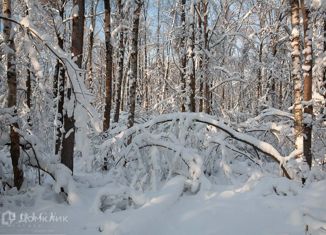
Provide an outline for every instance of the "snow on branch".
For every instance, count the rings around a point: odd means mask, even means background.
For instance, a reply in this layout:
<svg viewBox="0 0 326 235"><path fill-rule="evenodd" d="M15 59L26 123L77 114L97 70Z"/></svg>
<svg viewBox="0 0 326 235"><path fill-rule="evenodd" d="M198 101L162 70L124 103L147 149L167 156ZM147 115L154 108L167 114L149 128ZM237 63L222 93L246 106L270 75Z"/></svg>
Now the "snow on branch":
<svg viewBox="0 0 326 235"><path fill-rule="evenodd" d="M115 144L124 143L130 136L134 135L135 137L140 134L146 130L153 128L158 125L169 122L176 122L180 121L182 123L179 125L184 125L195 122L198 123L202 123L216 128L224 132L234 139L247 144L251 146L270 157L280 165L285 176L290 179L294 176L286 166L286 161L293 157L292 154L287 158L283 156L270 144L266 142L260 140L247 134L239 132L231 128L221 121L215 120L212 116L202 113L174 113L162 115L147 122L143 124L137 125L131 128L121 132L114 137L105 141L102 146L111 146ZM167 146L172 149L174 147Z"/></svg>
<svg viewBox="0 0 326 235"><path fill-rule="evenodd" d="M261 114L256 117L255 116L255 120L260 120L268 116L278 116L288 118L294 120L293 114L280 110L273 108L266 108L268 109L264 109L261 113Z"/></svg>
<svg viewBox="0 0 326 235"><path fill-rule="evenodd" d="M62 189L67 193L67 199L69 204L73 205L77 203L78 199L74 182L71 170L64 165L58 162L54 156L49 156L46 152L42 150L40 146L41 140L31 132L28 133L16 128L15 130L26 142L30 144L34 154L29 154L25 151L29 157L28 165L29 165L45 172L51 176L55 180L54 189L55 193L60 193Z"/></svg>
<svg viewBox="0 0 326 235"><path fill-rule="evenodd" d="M77 102L87 111L92 121L92 124L96 131L101 132L101 123L99 115L95 109L90 103L87 96L88 92L86 88L84 83L85 75L85 70L80 69L76 63L72 60L70 54L65 53L60 47L56 46L54 42L50 40L49 35L39 32L32 24L27 17L23 18L20 22L14 19L10 19L0 15L0 19L8 20L18 25L27 33L28 33L43 43L44 46L50 50L52 54L56 57L62 62L66 69L68 77L72 85L73 91L76 97Z"/></svg>

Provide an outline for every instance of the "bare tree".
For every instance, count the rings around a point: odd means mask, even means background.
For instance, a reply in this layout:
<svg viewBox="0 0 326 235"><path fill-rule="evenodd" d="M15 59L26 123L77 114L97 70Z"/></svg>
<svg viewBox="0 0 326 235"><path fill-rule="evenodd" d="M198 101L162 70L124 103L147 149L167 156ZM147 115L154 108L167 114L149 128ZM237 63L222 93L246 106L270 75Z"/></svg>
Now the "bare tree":
<svg viewBox="0 0 326 235"><path fill-rule="evenodd" d="M31 61L29 53L28 52L28 56L27 61L28 59L27 66L27 71L26 86L26 104L29 110L29 115L27 121L29 126L32 126L31 115L30 110L31 112L31 107L32 89L32 81L33 73L31 70ZM28 6L26 3L26 7L25 11L27 17L29 14Z"/></svg>
<svg viewBox="0 0 326 235"><path fill-rule="evenodd" d="M196 104L195 100L196 86L196 79L195 75L196 71L195 66L195 51L194 53L195 45L195 5L193 1L191 4L189 22L189 35L190 33L188 40L188 67L189 71L187 71L189 82L189 101L188 108L190 112L196 112Z"/></svg>
<svg viewBox="0 0 326 235"><path fill-rule="evenodd" d="M312 159L311 145L312 131L312 121L311 123L313 113L313 109L311 101L312 97L312 53L312 44L311 33L308 31L311 30L310 19L310 12L304 1L305 0L301 0L301 9L303 17L304 42L304 52L303 50L304 57L303 74L304 80L303 99L306 103L305 102L304 115L305 113L304 120L304 134L305 134L303 150L304 150L304 155L309 166L311 169Z"/></svg>
<svg viewBox="0 0 326 235"><path fill-rule="evenodd" d="M133 14L132 30L131 41L130 62L130 76L129 81L130 85L129 96L130 101L129 106L129 111L127 127L129 128L133 126L134 124L135 113L136 97L137 73L138 75L137 69L138 71L138 45L139 29L140 15L143 2L142 0L134 0L135 2L135 6Z"/></svg>
<svg viewBox="0 0 326 235"><path fill-rule="evenodd" d="M124 46L124 32L122 28L121 27L119 34L119 38L118 57L118 69L116 83L117 81L116 88L116 94L115 105L114 122L118 122L119 120L120 111L121 99L121 95L122 85L124 66L124 51L125 53ZM123 7L122 0L117 0L118 13L120 22L124 21Z"/></svg>
<svg viewBox="0 0 326 235"><path fill-rule="evenodd" d="M204 56L204 79L203 77L204 83L204 95L205 99L204 106L204 111L209 114L211 109L210 106L210 98L211 96L209 88L208 67L208 59L209 59L206 53L209 51L208 38L208 0L202 0L203 2L203 8L204 20L203 25L204 43L204 47L205 51Z"/></svg>
<svg viewBox="0 0 326 235"><path fill-rule="evenodd" d="M83 46L84 28L85 0L73 0L73 11L72 34L71 39L72 41L71 46L71 50L72 54L76 61L76 63L81 69L82 63ZM74 110L67 110L66 108L64 116L64 128L65 132L62 143L61 162L73 171L73 161L75 138L75 125ZM72 89L70 86L67 90L67 106L70 109L75 109L76 101L72 93ZM73 103L73 106L69 105Z"/></svg>
<svg viewBox="0 0 326 235"><path fill-rule="evenodd" d="M63 135L62 131L64 114L64 100L65 78L65 69L62 63L59 59L57 59L54 76L54 98L58 100L57 103L57 119L56 124L57 122L56 133L55 154L59 154L60 149L62 145L62 141ZM64 42L63 35L61 35L60 31L60 27L62 27L62 25L55 25L55 29L58 43L58 46L62 49L64 49ZM58 10L60 18L63 22L64 12L64 2L65 1L61 0L59 5L58 3Z"/></svg>
<svg viewBox="0 0 326 235"><path fill-rule="evenodd" d="M181 69L180 73L181 81L182 97L181 102L181 111L184 112L186 111L185 103L186 87L186 65L187 61L186 46L186 15L185 11L186 5L186 0L181 0L181 20L182 34L180 44L180 51L181 49L180 58L180 65Z"/></svg>
<svg viewBox="0 0 326 235"><path fill-rule="evenodd" d="M106 56L106 85L105 92L106 90L105 103L105 107L103 125L103 129L104 131L110 128L110 123L111 104L112 96L112 54L111 33L111 11L110 0L104 0L105 14L105 24L104 28L105 34Z"/></svg>
<svg viewBox="0 0 326 235"><path fill-rule="evenodd" d="M17 83L15 46L13 35L14 34L11 21L7 20L4 20L4 38L5 42L10 49L7 53L7 71L8 95L7 102L9 108L16 108L17 102ZM21 162L20 155L19 134L14 130L19 128L16 121L10 125L10 151L13 169L14 177L14 186L19 190L21 187L24 179L23 170ZM5 0L2 5L3 9L3 15L7 18L11 18L11 0ZM15 116L17 113L15 110Z"/></svg>
<svg viewBox="0 0 326 235"><path fill-rule="evenodd" d="M302 107L301 91L302 87L301 80L301 75L300 70L301 72L300 45L300 24L299 9L300 11L299 4L299 0L291 0L291 13L292 35L292 43L291 41L292 49L292 79L294 87L294 109L293 107L294 114L295 144L297 149L300 151L303 151L303 138Z"/></svg>
<svg viewBox="0 0 326 235"><path fill-rule="evenodd" d="M325 41L326 35L326 12L324 12L323 17L323 34L324 38L323 49L324 53L326 53L326 39ZM323 75L322 73L323 78L323 82L324 94L325 100L326 98L326 66L324 66L323 71ZM325 110L326 108L326 101L325 103Z"/></svg>
<svg viewBox="0 0 326 235"><path fill-rule="evenodd" d="M93 74L93 57L94 37L94 33L96 25L96 11L98 3L98 0L94 0L96 1L91 1L90 10L89 9L90 15L90 29L88 40L88 56L87 60L88 64L88 74L87 83L90 90L92 90Z"/></svg>

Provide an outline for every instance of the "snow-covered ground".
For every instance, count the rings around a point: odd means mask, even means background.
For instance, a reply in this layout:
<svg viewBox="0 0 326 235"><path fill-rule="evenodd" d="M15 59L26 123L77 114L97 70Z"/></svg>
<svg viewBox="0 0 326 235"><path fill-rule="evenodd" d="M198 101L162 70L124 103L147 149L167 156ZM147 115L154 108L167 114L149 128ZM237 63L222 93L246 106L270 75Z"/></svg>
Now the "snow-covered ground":
<svg viewBox="0 0 326 235"><path fill-rule="evenodd" d="M326 180L310 183L303 188L299 182L290 181L284 178L264 175L260 173L254 173L246 182L235 185L215 185L202 182L201 189L196 193L184 192L185 177L181 176L176 176L166 183L160 190L145 193L131 192L123 188L119 189L115 183L105 181L105 175L98 174L94 181L98 184L85 184L87 177L77 183L77 195L73 204L69 205L48 186L38 186L19 193L13 191L11 196L7 195L0 198L2 218L0 230L0 234L63 234L88 235L92 234L123 235L151 235L155 234L180 235L202 234L239 235L279 235L326 234ZM111 193L126 199L115 202L116 207L107 206L106 210L99 210L100 196Z"/></svg>

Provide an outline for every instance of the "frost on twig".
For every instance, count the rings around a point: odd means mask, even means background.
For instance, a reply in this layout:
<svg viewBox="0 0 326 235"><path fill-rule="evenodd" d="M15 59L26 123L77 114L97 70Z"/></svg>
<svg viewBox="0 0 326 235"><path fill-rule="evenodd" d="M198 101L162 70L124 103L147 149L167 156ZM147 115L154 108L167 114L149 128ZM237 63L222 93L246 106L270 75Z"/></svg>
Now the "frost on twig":
<svg viewBox="0 0 326 235"><path fill-rule="evenodd" d="M144 123L122 131L104 141L99 150L99 156L108 155L107 149L110 149L110 156L112 156L110 168L119 168L124 165L129 170L127 175L134 171L133 185L143 185L153 181L151 175L155 177L155 181L165 180L169 178L174 174L180 174L186 176L194 185L198 183L193 189L195 192L200 186L201 177L206 174L213 165L208 163L213 158L220 158L217 156L212 155L212 150L223 147L237 154L243 156L258 165L260 160L255 158L251 153L246 150L243 146L247 145L262 153L278 164L287 178L292 178L296 175L287 167L287 161L298 153L291 154L287 157L282 156L279 151L270 144L247 134L233 129L221 121L217 121L213 117L206 114L198 113L173 113L171 114L162 115ZM152 154L159 154L148 151L153 148L158 148L160 153L158 157L153 158ZM226 160L232 156L224 150L224 155ZM127 141L130 136L134 137L132 143L128 144ZM161 169L156 169L158 164ZM152 171L152 175L147 173Z"/></svg>

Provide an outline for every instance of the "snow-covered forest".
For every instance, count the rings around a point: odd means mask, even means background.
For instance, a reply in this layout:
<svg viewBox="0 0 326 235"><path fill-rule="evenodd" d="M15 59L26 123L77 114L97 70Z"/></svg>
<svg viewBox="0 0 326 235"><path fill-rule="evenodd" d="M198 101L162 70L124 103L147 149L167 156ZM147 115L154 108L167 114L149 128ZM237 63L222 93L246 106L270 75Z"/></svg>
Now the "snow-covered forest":
<svg viewBox="0 0 326 235"><path fill-rule="evenodd" d="M147 234L182 235L212 234L245 235L326 235L326 0L0 0L0 136L0 234L72 234L143 235Z"/></svg>

